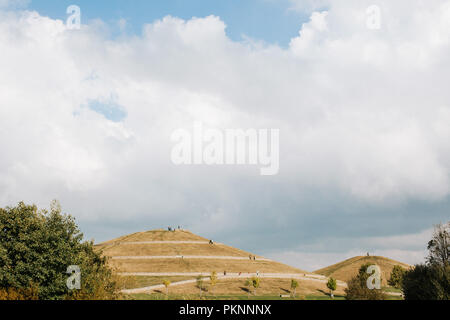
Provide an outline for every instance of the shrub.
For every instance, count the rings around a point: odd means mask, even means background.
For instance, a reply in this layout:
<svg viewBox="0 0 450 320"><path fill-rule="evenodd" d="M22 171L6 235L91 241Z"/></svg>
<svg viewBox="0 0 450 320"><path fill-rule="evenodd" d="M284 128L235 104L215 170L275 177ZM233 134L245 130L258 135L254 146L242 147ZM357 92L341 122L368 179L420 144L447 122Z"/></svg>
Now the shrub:
<svg viewBox="0 0 450 320"><path fill-rule="evenodd" d="M370 275L366 273L370 264L361 265L358 275L350 280L348 283L348 287L345 290L347 300L385 300L385 294L381 290L375 289L369 289L367 285L367 280Z"/></svg>
<svg viewBox="0 0 450 320"><path fill-rule="evenodd" d="M291 288L293 291L293 295L295 298L296 294L296 291L299 285L298 281L294 279L292 279L291 282Z"/></svg>
<svg viewBox="0 0 450 320"><path fill-rule="evenodd" d="M403 268L397 265L395 265L391 273L390 278L388 281L388 284L398 289L400 289L402 285L403 278L405 274L406 270Z"/></svg>
<svg viewBox="0 0 450 320"><path fill-rule="evenodd" d="M261 281L259 277L252 277L251 279L251 283L254 289L254 295L256 295L256 290L260 287L260 283Z"/></svg>
<svg viewBox="0 0 450 320"><path fill-rule="evenodd" d="M0 300L37 300L39 299L38 292L38 288L31 286L29 287L31 288L21 289L10 288L4 289L0 289Z"/></svg>

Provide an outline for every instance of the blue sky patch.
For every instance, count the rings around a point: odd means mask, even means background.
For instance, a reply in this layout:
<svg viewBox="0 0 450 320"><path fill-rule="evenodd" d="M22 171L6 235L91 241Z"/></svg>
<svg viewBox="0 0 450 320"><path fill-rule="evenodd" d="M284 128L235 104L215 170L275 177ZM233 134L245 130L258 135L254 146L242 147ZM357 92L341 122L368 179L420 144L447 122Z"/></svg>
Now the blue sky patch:
<svg viewBox="0 0 450 320"><path fill-rule="evenodd" d="M90 100L88 103L88 108L102 115L107 119L116 122L120 122L126 118L127 114L123 107L122 107L113 101L106 101L106 102L98 100Z"/></svg>

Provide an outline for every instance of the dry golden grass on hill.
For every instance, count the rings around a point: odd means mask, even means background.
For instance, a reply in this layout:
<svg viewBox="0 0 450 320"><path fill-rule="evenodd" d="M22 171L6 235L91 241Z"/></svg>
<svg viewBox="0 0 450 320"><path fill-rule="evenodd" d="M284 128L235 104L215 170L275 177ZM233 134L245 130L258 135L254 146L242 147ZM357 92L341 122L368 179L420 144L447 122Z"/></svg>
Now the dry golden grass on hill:
<svg viewBox="0 0 450 320"><path fill-rule="evenodd" d="M245 286L246 277L241 279L235 279L219 280L214 288L210 288L210 284L207 280L203 283L208 295L214 294L217 295L247 295L249 289L252 294L254 289ZM270 279L262 278L260 284L260 288L257 289L257 295L289 295L291 292L291 279ZM327 295L329 292L325 284L319 283L315 281L305 280L298 280L299 286L296 291L297 296L305 295ZM169 287L170 294L190 295L199 294L199 289L194 282L190 284ZM337 295L343 295L344 293L343 288L338 287L335 293ZM152 292L165 292L165 290L155 290Z"/></svg>
<svg viewBox="0 0 450 320"><path fill-rule="evenodd" d="M271 261L257 261L262 257L222 244L208 244L208 239L196 235L186 230L177 230L172 232L164 230L157 230L137 233L122 237L99 244L95 247L103 252L103 256L112 257L167 256L172 258L160 259L109 259L109 264L121 273L139 273L143 272L152 273L191 273L195 272L210 273L214 271L221 274L225 271L229 273L254 273L258 272L265 273L306 273L306 272L283 264ZM220 259L203 259L173 258L175 256L203 256L226 257L237 257L244 258L244 260ZM199 241L203 243L150 243L155 241ZM250 256L256 256L256 261L247 259ZM135 243L137 242L151 242L149 243Z"/></svg>
<svg viewBox="0 0 450 320"><path fill-rule="evenodd" d="M225 256L248 257L250 253L227 246L219 244L209 245L211 244L175 244L171 243L163 244L159 243L153 244L121 244L106 246L102 248L104 255L112 257L115 256L176 256L180 255L185 256Z"/></svg>
<svg viewBox="0 0 450 320"><path fill-rule="evenodd" d="M377 265L380 267L382 275L382 285L385 286L387 285L387 281L390 277L390 273L395 265L398 265L406 269L410 268L411 266L407 264L393 260L384 257L374 256L358 256L327 267L313 272L319 274L329 277L332 277L344 281L348 281L352 278L357 275L361 266L368 263Z"/></svg>
<svg viewBox="0 0 450 320"><path fill-rule="evenodd" d="M163 259L141 260L110 260L110 264L120 272L135 273L140 272L163 273L171 273L175 272L184 273L197 272L210 273L214 271L221 273L226 270L229 273L255 273L258 271L262 273L306 273L306 272L280 263L268 261L225 260L205 259L183 259Z"/></svg>
<svg viewBox="0 0 450 320"><path fill-rule="evenodd" d="M209 241L209 239L204 238L194 234L186 230L176 230L172 232L165 230L159 229L161 230L156 230L141 232L139 232L114 239L104 242L96 246L103 247L112 244L116 242L128 242L151 241Z"/></svg>
<svg viewBox="0 0 450 320"><path fill-rule="evenodd" d="M166 279L172 283L188 280L194 280L197 278L190 276L134 276L122 276L124 284L123 287L125 289L129 289L142 288L157 285L162 285Z"/></svg>
<svg viewBox="0 0 450 320"><path fill-rule="evenodd" d="M126 289L132 289L161 284L165 279L173 282L196 279L188 273L196 273L211 274L214 270L220 277L225 271L229 274L243 273L240 279L221 279L213 289L213 294L226 296L233 295L246 297L248 289L244 285L247 276L258 272L262 274L288 274L286 279L275 279L261 278L261 286L257 292L258 296L270 295L275 297L290 294L291 274L298 274L302 275L311 273L274 261L262 261L260 256L256 256L256 261L248 259L251 253L218 243L209 244L207 239L196 235L184 230L177 230L172 232L164 230L156 230L136 233L99 244L96 248L102 251L103 255L111 258L108 263L118 272L125 273L154 273L167 274L167 276L122 276L127 282ZM408 265L382 257L356 257L314 272L328 277L332 276L338 280L347 281L356 275L361 265L368 263L374 263L380 266L384 286L393 267L397 264L408 269ZM325 297L329 292L325 283L304 279L299 281L300 285L297 291L297 295ZM177 296L198 295L199 290L194 283L177 285L170 287L171 294ZM335 295L344 295L343 287L339 287ZM141 256L156 257L155 259L142 259ZM203 242L201 243L182 243L185 241ZM124 257L127 259L114 259L110 257ZM204 284L208 289L209 283L206 279ZM188 256L196 256L200 258L185 258ZM230 257L243 258L245 259L230 259ZM181 242L174 243L169 241Z"/></svg>

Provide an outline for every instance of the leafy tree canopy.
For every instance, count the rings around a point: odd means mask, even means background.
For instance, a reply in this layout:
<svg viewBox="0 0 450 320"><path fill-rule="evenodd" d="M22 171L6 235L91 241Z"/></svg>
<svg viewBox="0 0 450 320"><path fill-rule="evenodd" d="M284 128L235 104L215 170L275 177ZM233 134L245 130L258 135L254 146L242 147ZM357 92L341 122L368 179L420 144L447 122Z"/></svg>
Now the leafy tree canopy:
<svg viewBox="0 0 450 320"><path fill-rule="evenodd" d="M367 272L368 267L372 264L365 264L360 267L358 275L350 280L348 283L348 287L345 289L346 295L346 300L385 300L385 295L382 290L374 289L369 289L367 285L367 279L371 276Z"/></svg>
<svg viewBox="0 0 450 320"><path fill-rule="evenodd" d="M440 224L436 226L432 237L427 246L429 252L426 264L420 264L409 270L405 274L402 281L402 289L406 300L450 300L450 269L449 256L450 234L450 221L445 224Z"/></svg>
<svg viewBox="0 0 450 320"><path fill-rule="evenodd" d="M398 289L400 289L402 284L403 278L406 272L406 270L400 266L399 265L395 265L391 273L390 278L388 281L388 284Z"/></svg>
<svg viewBox="0 0 450 320"><path fill-rule="evenodd" d="M106 260L95 250L92 242L83 242L83 236L76 224L73 217L61 213L61 208L58 202L54 201L51 205L50 211L40 210L34 205L27 205L22 202L15 207L0 208L0 289L4 292L36 292L32 288L37 289L39 299L53 300L58 299L113 299L118 297L119 286L106 264ZM66 284L69 275L65 273L70 265L79 265L81 272L81 290L69 290Z"/></svg>

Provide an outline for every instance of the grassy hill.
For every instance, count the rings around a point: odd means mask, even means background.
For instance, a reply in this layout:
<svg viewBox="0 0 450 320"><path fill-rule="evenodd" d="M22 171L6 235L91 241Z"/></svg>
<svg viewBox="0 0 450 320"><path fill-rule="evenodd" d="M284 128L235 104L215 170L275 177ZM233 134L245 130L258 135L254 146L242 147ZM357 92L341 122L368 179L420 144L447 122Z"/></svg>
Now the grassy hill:
<svg viewBox="0 0 450 320"><path fill-rule="evenodd" d="M222 299L275 298L290 295L290 282L293 277L299 281L298 296L308 299L329 299L325 276L332 276L340 280L346 281L356 274L361 265L368 262L377 264L381 267L383 274L383 280L387 279L394 265L409 266L405 264L381 257L356 257L326 268L319 270L314 274L220 243L212 243L207 239L194 234L186 230L169 231L165 230L153 230L124 236L96 245L96 249L101 251L103 255L109 258L108 262L118 273L124 277L126 293L131 299L155 299L164 298L165 288L161 285L165 279L171 281L170 292L170 299L198 298L199 289L196 285L196 277L200 274L205 278L205 295L212 299ZM253 296L245 284L246 280L258 272L262 283L257 295ZM220 278L214 289L210 286L208 277L214 270ZM341 298L346 284L339 281L336 294Z"/></svg>
<svg viewBox="0 0 450 320"><path fill-rule="evenodd" d="M105 256L109 257L109 264L122 273L210 273L214 270L218 273L257 273L307 273L305 271L266 259L260 256L219 243L210 244L208 239L199 236L185 230L168 231L164 230L153 230L155 231L140 232L118 238L96 245L97 249L101 250ZM255 258L250 260L250 256Z"/></svg>
<svg viewBox="0 0 450 320"><path fill-rule="evenodd" d="M314 271L314 273L320 274L328 277L332 277L344 281L349 281L352 277L356 276L361 266L368 263L377 265L380 267L382 275L382 285L386 286L392 270L395 265L398 265L406 269L410 268L411 266L407 264L383 257L377 256L357 256L327 267Z"/></svg>

